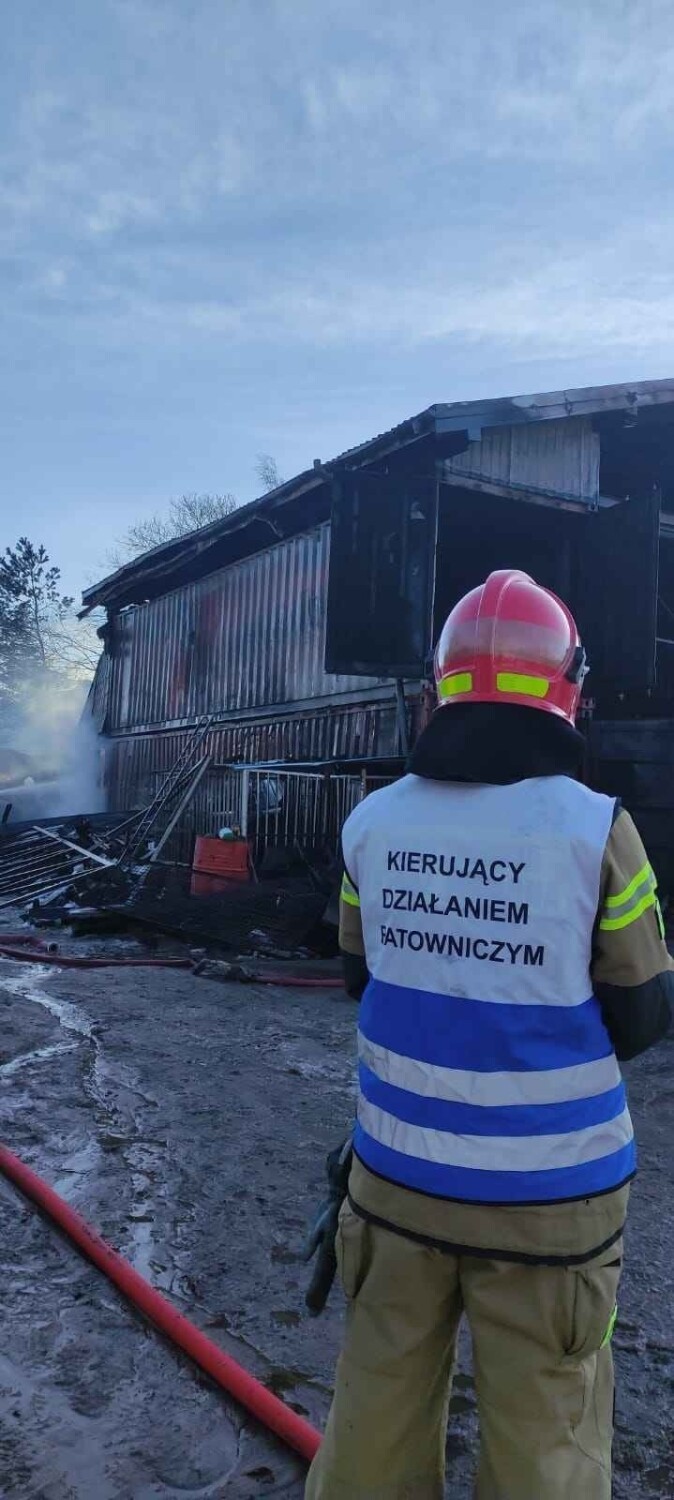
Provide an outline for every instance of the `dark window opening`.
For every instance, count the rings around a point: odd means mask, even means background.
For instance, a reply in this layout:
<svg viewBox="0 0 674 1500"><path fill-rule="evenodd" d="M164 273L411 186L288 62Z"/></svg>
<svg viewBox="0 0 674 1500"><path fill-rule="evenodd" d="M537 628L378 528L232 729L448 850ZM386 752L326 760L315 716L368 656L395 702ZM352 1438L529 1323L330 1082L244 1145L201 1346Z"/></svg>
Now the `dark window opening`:
<svg viewBox="0 0 674 1500"><path fill-rule="evenodd" d="M333 495L326 651L325 663L327 672L403 678L422 675L431 640L432 585L436 523L437 485L434 474L409 473L400 467L394 472L347 471L334 480Z"/></svg>
<svg viewBox="0 0 674 1500"><path fill-rule="evenodd" d="M593 699L649 689L655 681L655 623L657 576L657 506L654 501L628 502L592 513L508 500L441 485L440 494L434 620L435 639L450 608L465 591L480 584L491 571L501 568L520 568L564 599L575 615L591 666L586 692Z"/></svg>
<svg viewBox="0 0 674 1500"><path fill-rule="evenodd" d="M422 677L444 619L455 602L495 569L520 568L565 599L576 616L592 669L586 690L601 712L651 713L654 694L674 690L674 646L663 644L674 637L674 541L659 541L661 493L665 510L671 495L671 534L674 539L674 415L663 409L600 419L600 503L597 509L534 498L522 499L435 479L435 463L442 450L389 457L386 470L344 472L333 485L331 554L326 657L327 671L385 677ZM662 575L658 606L658 561ZM656 677L656 636L660 641Z"/></svg>

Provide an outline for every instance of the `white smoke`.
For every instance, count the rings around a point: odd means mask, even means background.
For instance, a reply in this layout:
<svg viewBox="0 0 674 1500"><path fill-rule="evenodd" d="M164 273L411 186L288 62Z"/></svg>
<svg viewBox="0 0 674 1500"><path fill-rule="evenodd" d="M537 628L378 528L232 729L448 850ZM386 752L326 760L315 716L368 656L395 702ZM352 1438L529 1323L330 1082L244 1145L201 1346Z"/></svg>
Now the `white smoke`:
<svg viewBox="0 0 674 1500"><path fill-rule="evenodd" d="M48 674L25 685L15 702L0 711L0 772L4 761L6 772L0 779L0 811L11 801L11 822L101 811L105 805L102 769L102 746L90 715L84 710L89 686L86 681L71 681Z"/></svg>

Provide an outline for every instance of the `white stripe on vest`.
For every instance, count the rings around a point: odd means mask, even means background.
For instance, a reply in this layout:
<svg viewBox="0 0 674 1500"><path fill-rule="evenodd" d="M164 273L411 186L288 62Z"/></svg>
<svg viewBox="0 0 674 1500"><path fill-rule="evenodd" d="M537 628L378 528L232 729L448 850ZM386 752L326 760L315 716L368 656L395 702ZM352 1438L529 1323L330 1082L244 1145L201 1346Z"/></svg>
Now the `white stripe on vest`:
<svg viewBox="0 0 674 1500"><path fill-rule="evenodd" d="M358 1043L359 1059L381 1079L395 1087L430 1097L488 1107L498 1105L532 1105L558 1102L561 1070L550 1070L482 1073L436 1066L414 1060L378 1046L359 1033ZM620 1086L621 1076L615 1054L564 1069L564 1097L569 1100L590 1098Z"/></svg>
<svg viewBox="0 0 674 1500"><path fill-rule="evenodd" d="M574 1161L584 1163L594 1161L608 1150L615 1150L614 1126L620 1143L625 1146L631 1140L632 1132L629 1113L626 1107L618 1118L602 1131L588 1129L557 1135L543 1135L534 1139L488 1136L489 1169L504 1172L530 1172L562 1168L567 1164L569 1147L573 1152ZM405 1124L363 1101L359 1111L359 1122L373 1137L391 1149L432 1162L479 1170L485 1165L484 1152L485 1138L480 1136L459 1136Z"/></svg>
<svg viewBox="0 0 674 1500"><path fill-rule="evenodd" d="M602 861L614 804L565 777L543 778L500 787L431 782L410 776L365 800L349 818L343 832L344 864L359 894L370 980L361 1005L359 1050L360 1102L355 1145L366 1165L393 1181L444 1197L494 1203L559 1201L606 1192L631 1176L635 1165L633 1136L620 1073L591 985L590 964Z"/></svg>

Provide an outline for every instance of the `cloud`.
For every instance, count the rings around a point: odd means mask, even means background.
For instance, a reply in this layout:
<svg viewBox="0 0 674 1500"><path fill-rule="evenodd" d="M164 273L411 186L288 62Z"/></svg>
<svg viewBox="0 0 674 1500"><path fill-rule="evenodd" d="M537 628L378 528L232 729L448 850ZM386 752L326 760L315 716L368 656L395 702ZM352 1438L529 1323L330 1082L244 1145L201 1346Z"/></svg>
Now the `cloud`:
<svg viewBox="0 0 674 1500"><path fill-rule="evenodd" d="M422 0L412 13L405 0L328 0L320 6L300 0L227 0L205 0L195 9L176 0L99 0L96 27L87 26L84 0L65 0L57 16L25 0L25 35L18 21L15 48L6 47L6 148L0 160L0 194L18 240L45 227L86 247L88 238L113 240L135 226L171 230L184 224L212 225L245 198L252 225L266 213L357 207L360 214L375 196L387 221L395 207L423 199L425 178L447 172L447 209L471 187L456 178L479 162L509 163L513 193L522 192L527 166L607 165L611 152L620 152L620 169L648 150L663 153L674 124L674 45L670 0L596 0L592 7L561 0L519 0L515 8L490 0ZM32 58L31 7L42 15L38 67ZM10 107L19 79L18 108Z"/></svg>
<svg viewBox="0 0 674 1500"><path fill-rule="evenodd" d="M613 262L613 250L603 249L564 261L552 255L532 275L522 274L495 283L493 279L466 281L454 287L443 279L403 280L400 276L344 283L330 291L285 286L275 294L246 302L237 311L214 304L185 305L181 316L193 327L217 336L221 334L282 342L291 336L309 347L351 348L381 346L404 352L428 344L482 344L509 348L514 359L532 355L553 357L613 350L671 350L674 333L674 284L669 274L654 275L650 269L635 274L627 261L617 273Z"/></svg>
<svg viewBox="0 0 674 1500"><path fill-rule="evenodd" d="M52 293L59 293L63 291L67 283L67 273L66 268L62 265L54 264L46 267L39 281L40 288L47 292Z"/></svg>
<svg viewBox="0 0 674 1500"><path fill-rule="evenodd" d="M0 71L0 256L10 294L3 304L4 346L27 377L25 390L13 379L6 399L18 403L59 384L61 368L81 377L88 402L91 370L133 411L185 367L204 382L199 401L215 401L214 368L227 380L246 360L263 388L286 360L311 378L312 358L327 360L336 380L347 386L367 355L378 401L399 362L470 354L476 362L600 358L666 354L673 330L671 275L674 233L666 207L674 126L674 37L669 0L525 0L416 0L231 0L97 0L63 0L58 7L22 0L8 29Z"/></svg>
<svg viewBox="0 0 674 1500"><path fill-rule="evenodd" d="M161 210L156 200L138 193L115 190L106 190L97 195L90 211L85 218L86 229L96 236L105 236L116 233L120 230L159 222L161 218Z"/></svg>
<svg viewBox="0 0 674 1500"><path fill-rule="evenodd" d="M576 246L518 237L475 253L473 266L465 265L472 237L468 231L462 242L446 231L423 248L411 237L388 247L388 257L348 256L296 267L266 263L264 276L240 253L223 262L217 246L159 248L149 259L143 246L105 258L102 269L73 288L71 264L57 261L43 279L43 290L51 295L48 313L42 305L25 314L45 327L50 315L62 344L91 346L136 361L153 351L164 360L223 358L225 365L245 350L265 368L285 359L291 350L304 361L323 353L350 363L378 350L387 363L381 378L390 379L391 362L438 349L484 351L484 360L577 359L581 384L583 360L622 355L669 357L674 331L674 283L670 268L673 237L672 220L664 216Z"/></svg>

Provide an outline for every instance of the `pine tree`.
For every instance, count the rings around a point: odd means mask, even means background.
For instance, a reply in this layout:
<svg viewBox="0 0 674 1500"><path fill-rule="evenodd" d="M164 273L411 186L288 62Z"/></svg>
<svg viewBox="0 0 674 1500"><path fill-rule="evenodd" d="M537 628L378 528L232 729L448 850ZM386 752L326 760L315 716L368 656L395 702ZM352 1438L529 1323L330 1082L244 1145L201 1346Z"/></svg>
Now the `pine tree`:
<svg viewBox="0 0 674 1500"><path fill-rule="evenodd" d="M14 548L7 547L0 561L0 698L10 702L16 699L28 679L39 673L47 671L53 666L52 633L67 619L75 600L60 593L60 570L51 564L44 545L34 546L27 538L21 537Z"/></svg>

